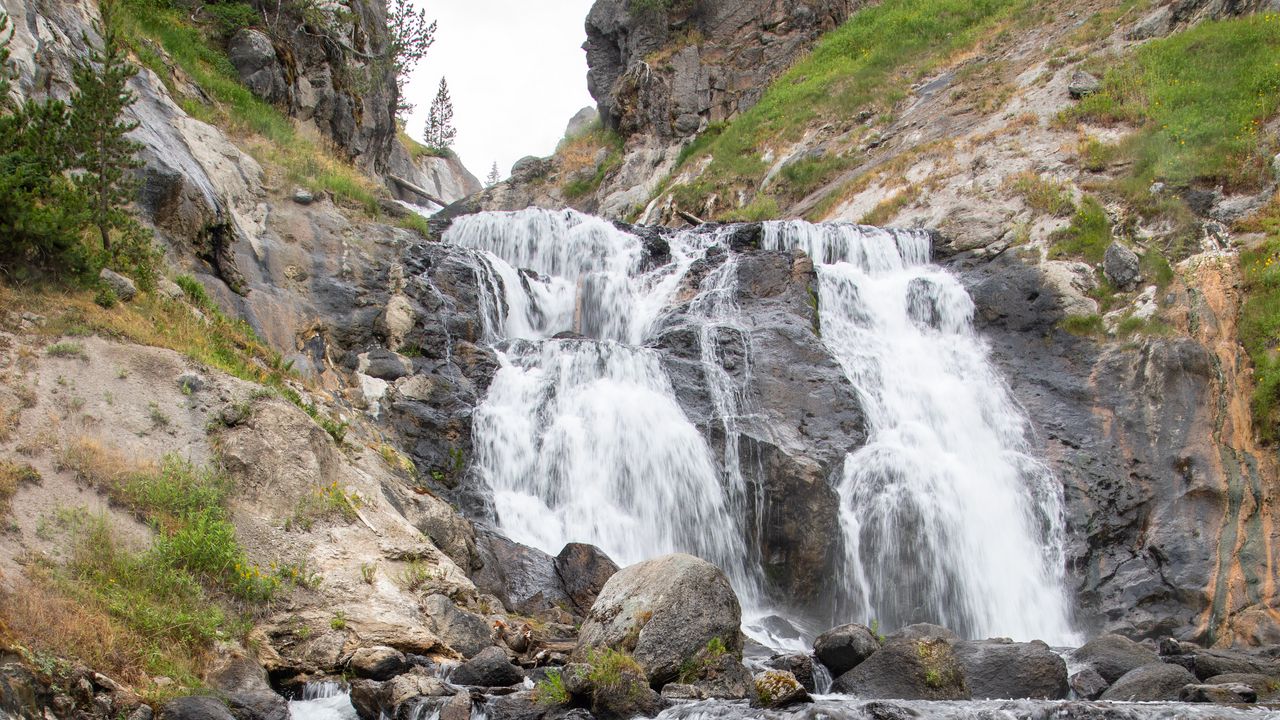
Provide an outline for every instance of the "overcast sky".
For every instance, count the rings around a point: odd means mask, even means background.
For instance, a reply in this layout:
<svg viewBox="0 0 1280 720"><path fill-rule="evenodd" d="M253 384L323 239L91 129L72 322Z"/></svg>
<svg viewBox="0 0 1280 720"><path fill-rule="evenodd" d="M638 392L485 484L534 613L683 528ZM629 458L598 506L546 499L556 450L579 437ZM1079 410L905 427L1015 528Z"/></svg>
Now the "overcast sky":
<svg viewBox="0 0 1280 720"><path fill-rule="evenodd" d="M582 107L595 104L586 89L586 61L581 46L585 40L584 21L593 0L415 0L439 25L435 42L409 82L408 100L417 106L409 121L408 132L420 141L427 114L442 75L447 77L454 106L457 138L454 148L468 168L483 181L495 159L504 178L515 161L527 155L549 156L562 136L569 119Z"/></svg>

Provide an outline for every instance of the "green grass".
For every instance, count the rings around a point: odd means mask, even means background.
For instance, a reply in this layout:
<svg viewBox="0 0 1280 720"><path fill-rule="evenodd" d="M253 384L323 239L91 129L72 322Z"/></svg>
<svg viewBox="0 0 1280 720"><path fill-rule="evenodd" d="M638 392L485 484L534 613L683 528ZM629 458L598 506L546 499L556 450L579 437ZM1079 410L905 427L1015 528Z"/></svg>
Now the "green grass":
<svg viewBox="0 0 1280 720"><path fill-rule="evenodd" d="M1081 336L1093 336L1105 334L1105 326L1101 317L1096 314L1081 316L1069 316L1060 321L1059 326L1065 331L1071 334Z"/></svg>
<svg viewBox="0 0 1280 720"><path fill-rule="evenodd" d="M372 215L378 214L377 193L371 182L348 162L335 156L334 151L298 133L292 121L284 113L253 95L238 79L238 74L223 51L211 43L210 36L218 33L192 24L186 14L155 0L123 0L118 13L121 29L142 64L154 71L168 85L171 93L189 114L241 136L249 136L244 143L251 154L261 162L281 168L287 183L303 186L316 193L329 191L337 199L363 208ZM211 102L185 97L174 84L165 54L178 66ZM156 45L163 49L163 54L156 51Z"/></svg>
<svg viewBox="0 0 1280 720"><path fill-rule="evenodd" d="M546 678L538 682L534 689L534 698L540 704L546 706L557 706L569 704L571 697L564 684L563 678L560 670L547 670Z"/></svg>
<svg viewBox="0 0 1280 720"><path fill-rule="evenodd" d="M593 650L589 653L587 661L591 668L587 679L598 693L615 694L625 691L629 693L641 691L648 684L643 682L646 674L643 669L629 653L607 648L602 650ZM638 678L641 682L634 682Z"/></svg>
<svg viewBox="0 0 1280 720"><path fill-rule="evenodd" d="M1026 172L1012 178L1011 186L1014 192L1021 196L1030 208L1040 214L1063 217L1071 216L1076 209L1070 188L1067 184L1048 179L1031 172Z"/></svg>
<svg viewBox="0 0 1280 720"><path fill-rule="evenodd" d="M47 356L66 359L72 358L88 360L82 344L73 342L60 342L49 346L44 350Z"/></svg>
<svg viewBox="0 0 1280 720"><path fill-rule="evenodd" d="M1259 437L1266 442L1273 443L1280 439L1280 231L1273 230L1259 246L1241 253L1240 260L1245 298L1241 306L1238 330L1241 342L1253 363L1255 388L1252 403L1255 428Z"/></svg>
<svg viewBox="0 0 1280 720"><path fill-rule="evenodd" d="M1262 126L1280 110L1280 14L1262 14L1229 20L1204 22L1186 31L1140 46L1128 60L1114 65L1104 74L1102 91L1086 98L1064 116L1066 120L1138 124L1140 133L1125 148L1135 162L1131 172L1143 187L1156 180L1178 185L1221 183L1229 187L1257 188L1265 181L1268 159L1276 144L1262 132Z"/></svg>
<svg viewBox="0 0 1280 720"><path fill-rule="evenodd" d="M713 159L692 191L686 191L680 201L687 207L700 207L700 199L715 193L728 198L737 190L754 191L769 167L761 158L768 149L799 139L805 128L820 122L834 123L842 130L853 126L860 109L885 114L903 97L912 83L937 69L958 51L971 47L1031 6L1030 0L888 0L860 11L838 29L825 35L810 53L770 85L759 103L724 127L711 130L682 153L685 164L707 154Z"/></svg>
<svg viewBox="0 0 1280 720"><path fill-rule="evenodd" d="M1049 253L1052 258L1078 258L1094 264L1102 262L1107 248L1111 242L1111 226L1106 211L1095 198L1086 196L1073 216L1069 226L1053 233L1050 237L1052 243Z"/></svg>
<svg viewBox="0 0 1280 720"><path fill-rule="evenodd" d="M906 186L890 197L882 201L878 205L860 219L861 224L877 226L886 224L894 218L904 208L918 199L923 191L922 187L914 183Z"/></svg>
<svg viewBox="0 0 1280 720"><path fill-rule="evenodd" d="M856 157L829 152L817 157L806 157L790 162L781 169L774 183L770 188L771 193L793 201L801 200L822 187L846 170L854 166L858 162Z"/></svg>

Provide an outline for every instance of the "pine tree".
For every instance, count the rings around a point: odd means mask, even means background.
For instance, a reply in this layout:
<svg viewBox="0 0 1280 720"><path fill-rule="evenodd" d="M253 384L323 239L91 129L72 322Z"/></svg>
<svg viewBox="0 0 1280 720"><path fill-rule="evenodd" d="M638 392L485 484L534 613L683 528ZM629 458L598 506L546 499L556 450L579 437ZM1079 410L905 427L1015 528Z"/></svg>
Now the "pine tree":
<svg viewBox="0 0 1280 720"><path fill-rule="evenodd" d="M486 179L486 186L491 187L500 182L501 178L496 160L492 165L491 169Z"/></svg>
<svg viewBox="0 0 1280 720"><path fill-rule="evenodd" d="M415 107L404 99L405 84L414 67L422 60L433 43L437 25L434 21L428 22L424 10L415 9L412 0L391 0L388 17L391 41L389 54L396 81L397 97L396 116L402 119Z"/></svg>
<svg viewBox="0 0 1280 720"><path fill-rule="evenodd" d="M442 77L437 94L431 105L426 129L425 144L430 148L438 152L443 152L449 149L456 139L456 131L453 125L453 108L446 79Z"/></svg>
<svg viewBox="0 0 1280 720"><path fill-rule="evenodd" d="M136 98L126 85L139 69L128 61L114 22L115 0L104 0L101 4L102 23L97 28L102 40L100 47L92 46L87 35L83 41L91 49L87 58L77 61L73 70L73 78L76 88L72 98L71 128L79 153L75 165L85 171L75 180L87 200L88 223L98 233L105 262L131 270L145 287L150 283L155 253L149 235L128 211L127 206L136 196L138 184L129 171L143 166L137 155L142 146L126 136L138 126L138 122L121 119L123 112Z"/></svg>

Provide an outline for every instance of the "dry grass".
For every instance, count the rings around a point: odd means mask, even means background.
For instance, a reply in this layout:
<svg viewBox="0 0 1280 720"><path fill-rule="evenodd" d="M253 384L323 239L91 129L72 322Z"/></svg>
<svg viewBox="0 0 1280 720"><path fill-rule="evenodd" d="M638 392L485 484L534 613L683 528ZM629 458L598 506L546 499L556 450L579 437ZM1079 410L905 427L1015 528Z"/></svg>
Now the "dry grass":
<svg viewBox="0 0 1280 720"><path fill-rule="evenodd" d="M130 478L142 473L155 473L158 469L154 463L140 461L126 457L117 450L105 447L100 441L85 436L71 440L64 446L56 461L58 471L69 472L80 482L101 490L114 502L122 503L121 490Z"/></svg>
<svg viewBox="0 0 1280 720"><path fill-rule="evenodd" d="M21 486L41 483L40 473L29 465L13 463L8 461L0 461L0 516L7 515L11 508L11 500Z"/></svg>

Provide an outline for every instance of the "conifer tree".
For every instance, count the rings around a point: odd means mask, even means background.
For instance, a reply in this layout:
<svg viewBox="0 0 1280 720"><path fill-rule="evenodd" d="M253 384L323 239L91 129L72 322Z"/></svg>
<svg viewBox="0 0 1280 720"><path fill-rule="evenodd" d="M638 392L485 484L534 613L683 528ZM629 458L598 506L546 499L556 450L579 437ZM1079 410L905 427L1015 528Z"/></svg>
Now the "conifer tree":
<svg viewBox="0 0 1280 720"><path fill-rule="evenodd" d="M490 171L486 179L486 186L491 187L500 182L501 178L496 160L494 161Z"/></svg>
<svg viewBox="0 0 1280 720"><path fill-rule="evenodd" d="M425 138L425 144L437 152L442 152L448 150L456 139L456 131L453 125L453 108L446 79L442 77L437 94L430 107Z"/></svg>
<svg viewBox="0 0 1280 720"><path fill-rule="evenodd" d="M122 119L123 112L136 98L126 85L139 71L127 58L114 21L115 0L102 0L101 5L102 22L97 28L102 44L94 48L86 35L83 42L91 49L87 58L77 61L73 70L75 89L72 99L71 130L79 153L74 165L84 170L75 180L87 201L88 224L98 235L105 262L123 267L133 272L144 286L150 285L155 252L149 235L129 212L127 207L136 197L138 184L129 171L143 166L137 155L142 146L126 136L138 126L137 122Z"/></svg>
<svg viewBox="0 0 1280 720"><path fill-rule="evenodd" d="M425 11L414 7L412 0L391 0L388 10L388 23L391 37L390 58L396 81L397 97L396 116L402 119L415 107L404 99L405 85L412 70L424 57L434 41L437 23L426 19Z"/></svg>

